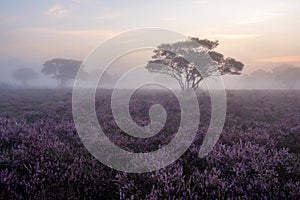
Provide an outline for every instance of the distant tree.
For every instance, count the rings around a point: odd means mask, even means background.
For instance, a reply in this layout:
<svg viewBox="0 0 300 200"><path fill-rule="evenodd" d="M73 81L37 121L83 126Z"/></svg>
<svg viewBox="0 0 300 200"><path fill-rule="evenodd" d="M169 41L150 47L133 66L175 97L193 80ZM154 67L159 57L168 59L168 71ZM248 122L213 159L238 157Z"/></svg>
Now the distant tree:
<svg viewBox="0 0 300 200"><path fill-rule="evenodd" d="M250 84L252 88L261 89L268 89L272 88L276 85L274 81L274 78L272 73L264 70L263 69L259 69L254 71L250 74L250 76L248 84Z"/></svg>
<svg viewBox="0 0 300 200"><path fill-rule="evenodd" d="M34 80L38 79L38 73L31 68L22 68L17 70L12 74L14 75L12 75L15 80L19 81L25 86L26 86L28 82Z"/></svg>
<svg viewBox="0 0 300 200"><path fill-rule="evenodd" d="M89 78L92 80L98 80L99 78L99 76L97 75L101 74L101 78L98 84L99 86L103 87L107 87L109 88L114 86L118 80L118 76L107 71L103 71L102 69L95 69L90 72Z"/></svg>
<svg viewBox="0 0 300 200"><path fill-rule="evenodd" d="M195 90L199 85L202 80L208 77L229 74L237 75L241 74L244 64L241 62L237 61L233 58L226 58L220 53L213 51L219 44L218 41L212 41L205 39L202 40L197 38L189 38L188 40L174 43L170 44L162 44L155 49L152 58L148 63L146 67L149 72L153 72L158 73L165 74L169 75L177 80L182 90L183 91L191 89Z"/></svg>
<svg viewBox="0 0 300 200"><path fill-rule="evenodd" d="M5 82L0 82L0 87L1 89L6 88L13 88L13 85L10 84Z"/></svg>
<svg viewBox="0 0 300 200"><path fill-rule="evenodd" d="M68 85L70 81L74 80L78 71L82 70L83 77L78 77L83 80L87 79L88 74L82 69L81 65L82 65L82 61L67 59L56 58L45 62L43 66L42 72L46 75L52 75L52 78L56 79L58 83L58 87L64 87Z"/></svg>
<svg viewBox="0 0 300 200"><path fill-rule="evenodd" d="M286 67L279 67L274 69L273 71L273 75L275 79L281 82L289 88L287 89L294 89L294 88L296 84L300 79L300 68L298 67L289 66L291 67L284 66Z"/></svg>
<svg viewBox="0 0 300 200"><path fill-rule="evenodd" d="M272 77L272 73L266 71L261 69L259 69L251 73L251 79L258 80L263 80L270 79Z"/></svg>

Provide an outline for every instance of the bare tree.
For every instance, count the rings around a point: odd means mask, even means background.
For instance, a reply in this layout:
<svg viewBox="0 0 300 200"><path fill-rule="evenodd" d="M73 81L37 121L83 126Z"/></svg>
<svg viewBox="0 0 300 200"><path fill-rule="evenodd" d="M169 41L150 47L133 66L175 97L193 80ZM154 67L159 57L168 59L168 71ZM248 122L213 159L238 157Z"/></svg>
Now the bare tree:
<svg viewBox="0 0 300 200"><path fill-rule="evenodd" d="M167 74L176 79L181 87L182 91L198 88L200 82L207 77L224 75L225 74L229 74L238 75L242 71L244 64L241 62L237 61L233 58L226 58L220 53L213 51L219 44L218 41L211 41L206 39L202 40L195 38L189 38L188 40L174 43L170 44L162 44L155 49L152 58L148 63L146 67L149 72L161 73L162 74Z"/></svg>
<svg viewBox="0 0 300 200"><path fill-rule="evenodd" d="M45 75L53 75L52 77L57 80L58 84L58 87L64 87L69 84L70 81L74 80L78 71L79 70L83 70L81 66L82 65L82 61L67 59L56 58L45 62L42 71ZM87 78L88 75L84 70L83 77L78 77L82 79L84 79L83 80Z"/></svg>
<svg viewBox="0 0 300 200"><path fill-rule="evenodd" d="M22 68L17 70L12 74L14 75L12 75L15 80L19 81L25 86L29 83L27 82L38 79L38 73L31 68Z"/></svg>

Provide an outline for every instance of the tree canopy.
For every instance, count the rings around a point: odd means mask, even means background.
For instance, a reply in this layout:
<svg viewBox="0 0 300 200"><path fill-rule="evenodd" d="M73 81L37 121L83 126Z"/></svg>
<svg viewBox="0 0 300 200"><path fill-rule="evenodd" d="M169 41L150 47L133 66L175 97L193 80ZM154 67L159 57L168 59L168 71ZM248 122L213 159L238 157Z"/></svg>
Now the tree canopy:
<svg viewBox="0 0 300 200"><path fill-rule="evenodd" d="M146 67L150 73L151 72L165 74L169 75L177 80L182 90L194 89L198 88L200 82L207 77L224 75L227 74L237 75L241 74L244 64L230 57L225 58L223 54L219 53L213 50L219 45L219 42L206 39L190 38L187 40L169 44L162 44L155 49L152 58L148 63Z"/></svg>
<svg viewBox="0 0 300 200"><path fill-rule="evenodd" d="M52 75L53 78L57 80L59 88L60 87L65 87L71 80L75 79L78 70L83 70L81 66L82 65L82 61L67 59L56 58L45 62L43 66L42 72L46 75ZM78 77L84 80L88 75L85 71L83 77Z"/></svg>

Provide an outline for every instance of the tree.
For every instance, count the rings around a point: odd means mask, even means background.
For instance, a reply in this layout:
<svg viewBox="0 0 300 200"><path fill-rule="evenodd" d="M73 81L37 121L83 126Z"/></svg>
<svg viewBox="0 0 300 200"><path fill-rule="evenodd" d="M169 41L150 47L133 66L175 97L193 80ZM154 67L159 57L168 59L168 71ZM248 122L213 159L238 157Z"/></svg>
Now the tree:
<svg viewBox="0 0 300 200"><path fill-rule="evenodd" d="M258 69L258 70L253 71L250 75L249 83L247 84L251 84L252 87L258 89L269 89L273 87L275 87L273 74L270 72L266 71L262 69Z"/></svg>
<svg viewBox="0 0 300 200"><path fill-rule="evenodd" d="M17 70L12 74L14 75L12 75L15 80L19 81L25 86L26 86L28 82L34 80L38 79L38 73L32 69L30 68L22 68Z"/></svg>
<svg viewBox="0 0 300 200"><path fill-rule="evenodd" d="M75 79L76 75L79 70L83 70L81 66L82 65L82 61L73 60L69 59L63 59L57 58L45 62L43 66L42 72L46 75L53 75L52 77L57 80L58 84L58 87L65 87L71 81ZM84 72L82 77L78 77L84 81L88 76L87 72L83 71Z"/></svg>
<svg viewBox="0 0 300 200"><path fill-rule="evenodd" d="M198 88L200 82L207 77L224 75L227 74L239 75L243 68L244 64L230 57L226 58L220 53L213 51L219 44L218 41L212 41L205 39L201 40L197 38L190 38L187 40L174 43L170 44L162 44L155 49L152 58L148 63L146 67L150 73L151 72L165 74L169 75L177 80L182 90L183 91L187 90L192 89L194 90Z"/></svg>
<svg viewBox="0 0 300 200"><path fill-rule="evenodd" d="M299 67L287 66L280 66L282 67L275 68L273 71L273 75L275 79L281 82L287 86L289 90L290 89L294 89L295 86L298 81L299 81L300 77L300 69Z"/></svg>
<svg viewBox="0 0 300 200"><path fill-rule="evenodd" d="M115 85L118 80L118 76L107 71L103 71L102 69L94 69L96 70L92 70L89 77L92 80L97 80L99 79L98 75L101 74L102 74L100 81L98 82L98 86L100 86L106 88L111 88Z"/></svg>
<svg viewBox="0 0 300 200"><path fill-rule="evenodd" d="M9 88L13 88L13 85L10 84L5 82L0 82L0 89L6 88L4 89Z"/></svg>

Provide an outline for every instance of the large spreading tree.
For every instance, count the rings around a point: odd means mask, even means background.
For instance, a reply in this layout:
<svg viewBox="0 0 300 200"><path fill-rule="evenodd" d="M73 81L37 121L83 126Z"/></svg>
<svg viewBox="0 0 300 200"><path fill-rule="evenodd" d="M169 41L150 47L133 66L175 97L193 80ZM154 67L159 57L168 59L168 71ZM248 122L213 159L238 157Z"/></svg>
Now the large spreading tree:
<svg viewBox="0 0 300 200"><path fill-rule="evenodd" d="M169 44L162 44L155 49L152 58L148 63L146 67L149 72L161 73L162 74L167 74L176 79L183 91L191 89L195 90L203 79L213 76L218 76L228 74L237 75L241 74L244 64L241 62L229 57L225 58L223 54L219 53L213 50L219 45L219 42L205 39L194 38L190 38L187 40Z"/></svg>
<svg viewBox="0 0 300 200"><path fill-rule="evenodd" d="M56 79L58 83L58 87L64 87L68 85L70 81L74 80L76 77L76 75L79 70L83 70L81 66L82 65L82 61L67 59L56 58L45 62L42 71L45 75L52 75L52 78ZM85 72L80 74L84 74L83 77L78 77L84 80L89 75L84 71L82 72Z"/></svg>

